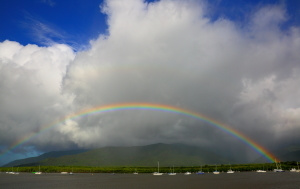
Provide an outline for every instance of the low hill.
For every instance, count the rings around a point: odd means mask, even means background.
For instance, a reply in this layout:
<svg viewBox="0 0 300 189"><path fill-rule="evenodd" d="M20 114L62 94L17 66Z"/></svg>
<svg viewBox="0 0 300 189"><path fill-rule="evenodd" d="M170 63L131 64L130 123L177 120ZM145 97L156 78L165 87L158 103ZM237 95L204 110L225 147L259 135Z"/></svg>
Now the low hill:
<svg viewBox="0 0 300 189"><path fill-rule="evenodd" d="M228 162L236 163L226 159L224 159L213 153L205 149L196 146L192 146L181 144L154 144L152 145L143 146L125 147L105 147L71 155L70 154L58 157L52 157L48 158L25 165L28 166L35 166L39 165L44 166L99 166L103 167L116 166L156 166L158 160L161 166L196 166L208 164L219 164L221 163L228 164Z"/></svg>
<svg viewBox="0 0 300 189"><path fill-rule="evenodd" d="M13 161L9 163L2 166L3 167L15 167L24 165L28 165L35 164L38 162L39 162L48 158L56 158L68 155L72 155L82 153L88 150L69 150L67 151L54 151L42 154L42 155L35 157L27 158Z"/></svg>

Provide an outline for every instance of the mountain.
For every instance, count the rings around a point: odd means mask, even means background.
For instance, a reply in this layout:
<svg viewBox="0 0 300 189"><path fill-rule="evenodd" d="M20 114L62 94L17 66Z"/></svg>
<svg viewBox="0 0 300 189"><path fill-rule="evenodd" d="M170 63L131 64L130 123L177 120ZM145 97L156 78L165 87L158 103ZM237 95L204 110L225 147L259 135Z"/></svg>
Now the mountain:
<svg viewBox="0 0 300 189"><path fill-rule="evenodd" d="M41 155L40 156L27 158L13 161L7 164L3 165L3 167L14 167L18 166L27 165L36 164L36 163L46 159L49 158L56 158L68 155L72 155L82 153L88 150L69 150L67 151L56 151L45 153Z"/></svg>
<svg viewBox="0 0 300 189"><path fill-rule="evenodd" d="M297 144L293 145L291 145L280 148L272 153L275 154L278 159L275 160L277 161L285 162L288 161L294 161L299 162L300 160L300 146ZM253 163L266 163L266 161L264 157L259 157L259 158L252 162Z"/></svg>
<svg viewBox="0 0 300 189"><path fill-rule="evenodd" d="M197 166L207 164L219 164L221 163L226 164L229 162L233 162L227 159L224 159L206 149L195 146L186 145L182 144L163 144L154 144L145 146L123 147L105 147L97 149L85 151L85 152L74 154L67 154L62 156L56 157L51 157L40 159L35 159L38 161L20 165L18 166L35 166L39 165L48 166L103 166L101 167L110 166L156 166L157 161L159 161L161 166Z"/></svg>
<svg viewBox="0 0 300 189"><path fill-rule="evenodd" d="M300 161L300 146L298 145L293 145L291 146L290 146L282 150L283 152L281 156L280 155L281 160L288 161Z"/></svg>

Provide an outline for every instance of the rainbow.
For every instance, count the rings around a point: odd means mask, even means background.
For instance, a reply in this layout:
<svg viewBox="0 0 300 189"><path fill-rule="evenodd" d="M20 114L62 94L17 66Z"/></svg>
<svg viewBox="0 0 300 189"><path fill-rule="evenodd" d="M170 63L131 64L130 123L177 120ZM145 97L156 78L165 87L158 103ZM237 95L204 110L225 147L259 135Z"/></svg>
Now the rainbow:
<svg viewBox="0 0 300 189"><path fill-rule="evenodd" d="M178 114L198 120L207 123L212 126L223 131L236 138L247 145L255 151L260 154L266 159L270 162L274 162L278 158L263 147L244 134L232 128L225 124L206 116L196 112L168 105L161 104L145 103L123 103L119 104L114 104L89 108L73 114L71 114L55 121L48 125L42 127L40 131L35 133L31 133L14 142L7 150L0 154L0 157L21 145L35 136L53 127L61 124L65 121L86 115L97 113L104 113L117 111L134 110L143 110L158 111L170 113Z"/></svg>

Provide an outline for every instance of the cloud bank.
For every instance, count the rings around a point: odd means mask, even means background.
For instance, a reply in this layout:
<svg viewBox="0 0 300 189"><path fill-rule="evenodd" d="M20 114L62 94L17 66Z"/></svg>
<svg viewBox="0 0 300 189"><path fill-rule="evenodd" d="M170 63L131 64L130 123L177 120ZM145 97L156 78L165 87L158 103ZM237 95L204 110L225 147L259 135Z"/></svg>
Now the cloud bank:
<svg viewBox="0 0 300 189"><path fill-rule="evenodd" d="M173 1L165 0L149 3L140 0L124 1L109 0L100 6L102 12L108 15L108 34L99 36L97 40L91 41L90 49L75 53L68 45L58 44L47 47L40 47L33 45L22 46L16 42L6 41L0 43L0 142L2 151L25 135L34 132L38 132L44 127L58 118L90 107L127 102L145 102L166 104L198 112L231 126L269 149L299 143L300 133L300 90L298 86L300 82L300 31L298 26L282 29L282 24L289 19L283 6L270 5L258 8L243 26L222 17L214 21L209 18L205 3L196 1ZM231 152L238 156L244 152L250 160L257 157L251 149L225 133L197 120L181 116L159 112L139 111L122 111L95 115L88 115L69 120L35 137L23 144L22 149L26 151L26 147L31 146L36 150L43 151L72 148L90 148L111 145L140 145L158 142L182 142L211 147L219 151Z"/></svg>

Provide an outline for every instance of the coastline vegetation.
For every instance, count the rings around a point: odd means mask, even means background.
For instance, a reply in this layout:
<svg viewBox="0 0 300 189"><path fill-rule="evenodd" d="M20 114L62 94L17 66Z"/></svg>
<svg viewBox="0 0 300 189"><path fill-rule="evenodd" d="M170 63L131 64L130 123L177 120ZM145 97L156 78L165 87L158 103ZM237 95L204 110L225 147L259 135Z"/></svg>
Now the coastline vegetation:
<svg viewBox="0 0 300 189"><path fill-rule="evenodd" d="M157 167L141 167L143 166L135 167L128 166L116 167L101 167L79 166L40 166L40 171L44 173L58 173L62 172L85 173L132 173L136 171L140 173L152 173L157 171ZM232 170L241 172L250 171L262 170L271 171L276 168L276 163L262 163L260 164L231 164L233 165L228 164L205 165L201 166L179 167L174 167L174 171L178 173L183 173L188 171L191 172L197 172L201 170L204 172L211 172L215 171L217 165L217 170L221 172L225 172L231 168ZM31 166L29 167L0 167L0 172L8 172L12 171L23 172L35 172L39 171L39 166ZM281 166L283 170L289 170L292 168L297 168L297 161L288 161L286 162L281 162ZM160 172L165 173L170 172L170 167L164 167L160 167Z"/></svg>

